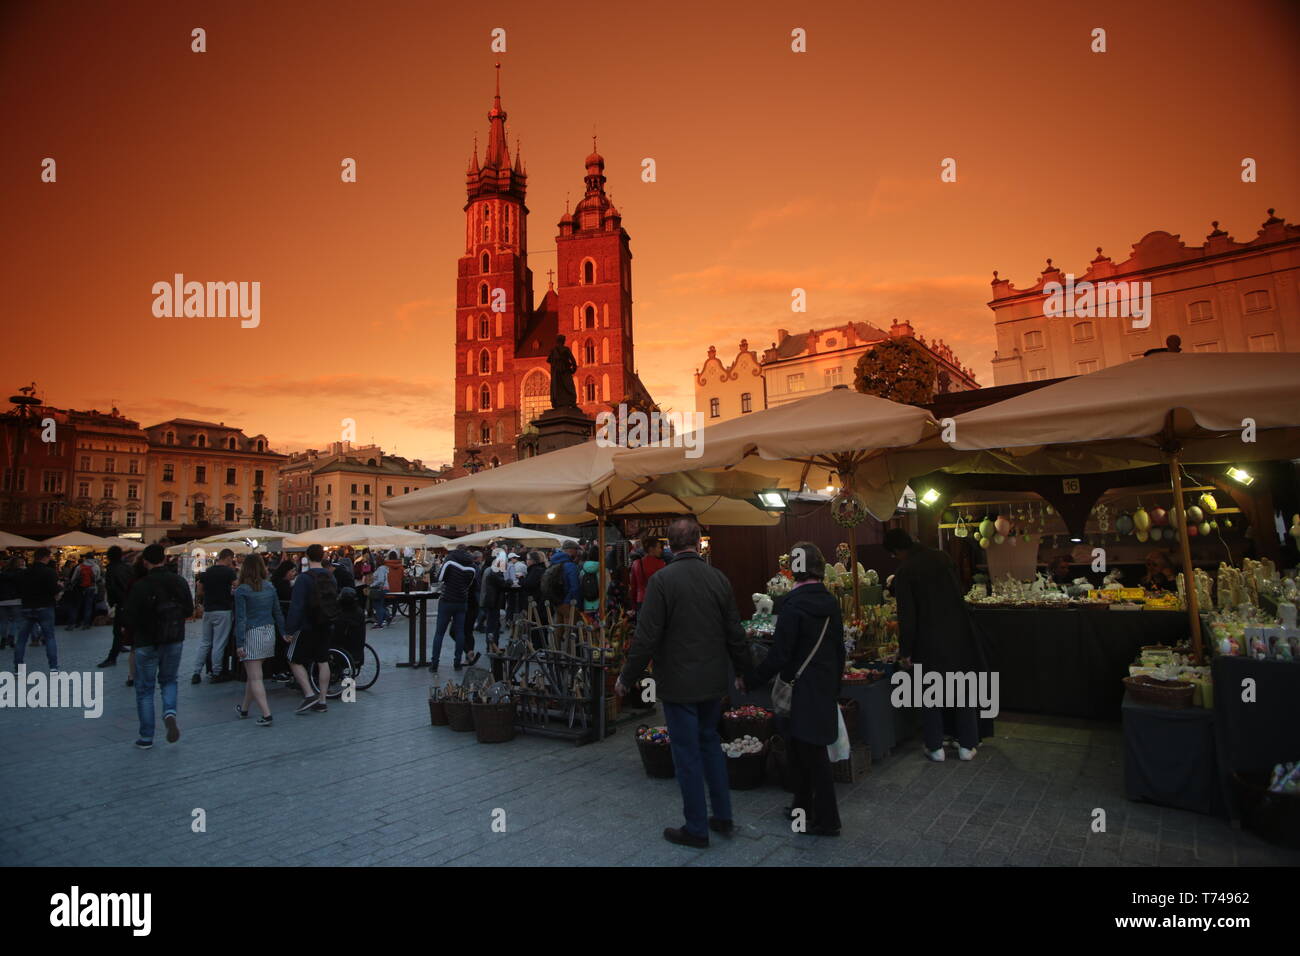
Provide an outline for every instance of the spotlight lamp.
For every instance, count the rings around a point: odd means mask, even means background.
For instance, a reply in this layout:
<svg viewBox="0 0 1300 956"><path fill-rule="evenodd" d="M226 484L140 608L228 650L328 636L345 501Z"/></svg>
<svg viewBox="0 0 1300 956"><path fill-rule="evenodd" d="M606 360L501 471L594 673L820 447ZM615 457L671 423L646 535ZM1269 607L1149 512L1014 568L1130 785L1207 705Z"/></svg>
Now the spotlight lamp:
<svg viewBox="0 0 1300 956"><path fill-rule="evenodd" d="M757 492L757 498L761 508L771 511L782 511L787 509L787 492L782 489L770 489Z"/></svg>
<svg viewBox="0 0 1300 956"><path fill-rule="evenodd" d="M928 506L932 506L941 499L941 494L934 488L930 488L922 494L920 499L921 503Z"/></svg>
<svg viewBox="0 0 1300 956"><path fill-rule="evenodd" d="M1227 475L1242 485L1248 487L1255 481L1255 477L1241 467L1233 466L1228 469Z"/></svg>

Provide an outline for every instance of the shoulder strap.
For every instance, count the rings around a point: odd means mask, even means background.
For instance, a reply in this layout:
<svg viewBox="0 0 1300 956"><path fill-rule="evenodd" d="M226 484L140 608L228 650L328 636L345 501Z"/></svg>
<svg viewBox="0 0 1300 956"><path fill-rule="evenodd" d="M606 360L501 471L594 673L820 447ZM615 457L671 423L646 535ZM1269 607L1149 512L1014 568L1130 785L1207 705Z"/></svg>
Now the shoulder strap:
<svg viewBox="0 0 1300 956"><path fill-rule="evenodd" d="M806 659L794 676L791 682L792 683L800 677L817 652L824 638L829 622L829 615L824 622L818 640Z"/></svg>

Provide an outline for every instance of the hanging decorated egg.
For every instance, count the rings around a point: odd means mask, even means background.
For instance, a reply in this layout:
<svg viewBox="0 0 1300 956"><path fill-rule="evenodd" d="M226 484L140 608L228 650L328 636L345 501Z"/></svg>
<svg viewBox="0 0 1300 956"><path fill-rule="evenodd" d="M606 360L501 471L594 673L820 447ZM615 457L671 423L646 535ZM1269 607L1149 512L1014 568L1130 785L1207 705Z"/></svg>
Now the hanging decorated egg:
<svg viewBox="0 0 1300 956"><path fill-rule="evenodd" d="M1200 507L1194 505L1187 509L1187 515L1188 523L1199 525L1204 519L1204 513Z"/></svg>
<svg viewBox="0 0 1300 956"><path fill-rule="evenodd" d="M1168 522L1168 514L1167 510L1161 507L1155 507L1151 513L1151 521L1153 525L1160 526L1165 526Z"/></svg>
<svg viewBox="0 0 1300 956"><path fill-rule="evenodd" d="M1139 530L1135 532L1136 537L1139 542L1146 543L1149 539L1149 532L1146 530Z"/></svg>
<svg viewBox="0 0 1300 956"><path fill-rule="evenodd" d="M1003 544L1006 540L1005 534L999 533L995 533L993 537L993 544L999 545Z"/></svg>
<svg viewBox="0 0 1300 956"><path fill-rule="evenodd" d="M1226 519L1225 517L1224 524L1225 529L1232 529L1233 523L1231 519Z"/></svg>
<svg viewBox="0 0 1300 956"><path fill-rule="evenodd" d="M1018 541L1018 535L1013 534L1007 539L1011 546L1015 546Z"/></svg>
<svg viewBox="0 0 1300 956"><path fill-rule="evenodd" d="M1292 524L1289 530L1289 534L1294 538L1300 541L1300 514L1295 514L1292 519Z"/></svg>
<svg viewBox="0 0 1300 956"><path fill-rule="evenodd" d="M1116 530L1121 534L1128 534L1133 532L1135 526L1133 518L1127 514L1121 514L1116 521Z"/></svg>
<svg viewBox="0 0 1300 956"><path fill-rule="evenodd" d="M1055 513L1053 508L1050 504L1044 505L1044 510L1047 515L1051 515Z"/></svg>
<svg viewBox="0 0 1300 956"><path fill-rule="evenodd" d="M1148 513L1140 505L1133 514L1133 522L1136 529L1140 532L1146 532L1151 526L1151 519Z"/></svg>
<svg viewBox="0 0 1300 956"><path fill-rule="evenodd" d="M1031 536L1028 532L1021 535L1022 541L1029 544Z"/></svg>
<svg viewBox="0 0 1300 956"><path fill-rule="evenodd" d="M1212 513L1218 510L1217 502L1212 493L1206 492L1201 495L1199 500L1201 505L1207 513Z"/></svg>
<svg viewBox="0 0 1300 956"><path fill-rule="evenodd" d="M1165 534L1165 529L1161 527L1151 527L1149 530L1149 534L1151 541L1158 542L1162 540Z"/></svg>
<svg viewBox="0 0 1300 956"><path fill-rule="evenodd" d="M994 532L995 522L991 519L986 517L979 523L979 532L981 537L986 538L991 538Z"/></svg>
<svg viewBox="0 0 1300 956"><path fill-rule="evenodd" d="M1214 532L1218 532L1219 528L1219 524L1217 520L1213 520L1208 523L1211 531Z"/></svg>
<svg viewBox="0 0 1300 956"><path fill-rule="evenodd" d="M1010 521L1008 517L1004 515L999 515L994 522L994 528L998 535L1003 536L1007 535L1010 530Z"/></svg>
<svg viewBox="0 0 1300 956"><path fill-rule="evenodd" d="M979 546L983 549L987 549L990 543L990 539L986 537L981 536L978 540Z"/></svg>
<svg viewBox="0 0 1300 956"><path fill-rule="evenodd" d="M1192 524L1187 526L1186 531L1189 537L1195 537L1199 535L1199 525Z"/></svg>
<svg viewBox="0 0 1300 956"><path fill-rule="evenodd" d="M1207 536L1211 534L1212 529L1211 522L1206 521L1202 521L1198 527L1199 533L1202 536Z"/></svg>

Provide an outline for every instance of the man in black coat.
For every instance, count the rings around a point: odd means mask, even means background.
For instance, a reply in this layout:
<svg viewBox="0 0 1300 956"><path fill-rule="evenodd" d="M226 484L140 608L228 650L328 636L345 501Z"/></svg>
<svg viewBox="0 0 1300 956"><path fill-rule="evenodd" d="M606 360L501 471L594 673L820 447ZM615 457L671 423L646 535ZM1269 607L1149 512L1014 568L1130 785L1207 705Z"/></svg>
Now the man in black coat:
<svg viewBox="0 0 1300 956"><path fill-rule="evenodd" d="M718 729L721 715L721 698L727 693L729 658L737 674L744 674L748 666L745 637L728 578L705 562L698 553L701 531L694 518L679 518L669 527L668 538L678 559L651 577L631 650L614 690L621 697L636 688L649 662L654 661L655 695L663 704L676 773L683 797L685 826L664 829L664 839L677 844L701 848L709 846L708 830L729 836L733 830L729 781ZM714 815L708 817L706 787Z"/></svg>
<svg viewBox="0 0 1300 956"><path fill-rule="evenodd" d="M899 665L906 668L919 663L925 673L973 673L985 669L954 563L945 553L915 543L904 530L896 528L886 532L883 546L902 562L894 575L892 588L898 603L899 645ZM961 760L973 759L979 740L977 706L954 707ZM927 707L922 709L922 730L926 754L932 761L943 761L943 708Z"/></svg>
<svg viewBox="0 0 1300 956"><path fill-rule="evenodd" d="M98 664L99 668L114 666L118 655L122 651L124 612L124 606L127 592L131 587L133 576L132 568L124 561L122 548L115 545L108 549L108 563L105 573L106 594L108 606L113 610L112 633L112 644L106 659Z"/></svg>
<svg viewBox="0 0 1300 956"><path fill-rule="evenodd" d="M27 644L34 633L43 638L49 671L58 670L58 656L55 635L55 608L58 598L60 586L59 576L51 562L51 551L43 547L35 551L33 562L23 573L18 582L18 588L22 606L23 622L15 648L14 665L16 673L18 666L24 663Z"/></svg>

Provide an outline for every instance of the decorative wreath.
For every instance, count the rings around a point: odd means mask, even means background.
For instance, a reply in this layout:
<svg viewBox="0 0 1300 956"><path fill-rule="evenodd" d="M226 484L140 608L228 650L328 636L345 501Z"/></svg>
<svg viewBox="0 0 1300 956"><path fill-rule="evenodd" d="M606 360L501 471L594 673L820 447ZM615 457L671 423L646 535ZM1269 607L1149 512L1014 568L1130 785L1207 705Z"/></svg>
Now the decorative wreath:
<svg viewBox="0 0 1300 956"><path fill-rule="evenodd" d="M858 527L868 516L868 512L862 500L855 493L845 493L841 492L831 502L831 517L839 525L846 528Z"/></svg>

